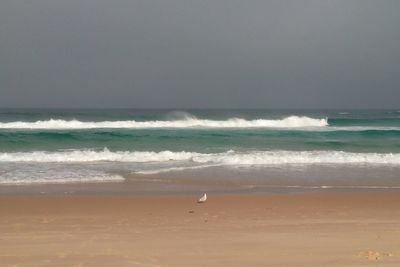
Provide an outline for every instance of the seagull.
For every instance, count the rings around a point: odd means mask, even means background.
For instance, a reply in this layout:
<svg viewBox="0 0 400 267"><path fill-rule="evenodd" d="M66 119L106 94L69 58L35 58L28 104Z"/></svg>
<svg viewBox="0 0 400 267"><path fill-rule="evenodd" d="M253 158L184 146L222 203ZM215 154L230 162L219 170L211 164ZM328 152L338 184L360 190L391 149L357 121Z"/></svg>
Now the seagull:
<svg viewBox="0 0 400 267"><path fill-rule="evenodd" d="M205 192L204 194L199 200L198 198L198 203L202 203L206 202L207 198L207 196Z"/></svg>

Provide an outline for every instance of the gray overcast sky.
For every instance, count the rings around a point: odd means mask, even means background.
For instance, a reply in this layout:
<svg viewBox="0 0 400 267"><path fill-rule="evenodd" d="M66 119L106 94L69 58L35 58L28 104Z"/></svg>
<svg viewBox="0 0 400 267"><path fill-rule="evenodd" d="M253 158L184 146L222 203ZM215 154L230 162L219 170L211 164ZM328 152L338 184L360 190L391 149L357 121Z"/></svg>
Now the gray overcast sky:
<svg viewBox="0 0 400 267"><path fill-rule="evenodd" d="M400 1L394 0L290 1L214 0L26 0L0 0L0 107L77 107L232 108L400 108Z"/></svg>

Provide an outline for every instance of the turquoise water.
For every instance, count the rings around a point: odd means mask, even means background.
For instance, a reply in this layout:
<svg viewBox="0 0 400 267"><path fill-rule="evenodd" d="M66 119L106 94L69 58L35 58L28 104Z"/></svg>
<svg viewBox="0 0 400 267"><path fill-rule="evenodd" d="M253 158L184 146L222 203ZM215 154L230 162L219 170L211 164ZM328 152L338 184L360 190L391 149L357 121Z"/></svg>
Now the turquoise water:
<svg viewBox="0 0 400 267"><path fill-rule="evenodd" d="M187 112L199 119L222 120L236 117L250 120L262 118L279 119L292 115L316 118L328 118L329 127L318 127L314 129L300 128L239 128L206 128L184 128L176 129L164 128L148 129L144 128L140 129L119 128L115 129L100 128L92 129L0 129L0 152L6 152L42 150L47 151L54 151L62 149L100 149L106 147L111 150L161 151L166 150L177 151L214 152L222 152L233 149L242 151L251 150L336 150L358 152L390 152L395 153L400 151L400 112L396 111L264 111L256 110L226 111L192 110ZM178 112L165 110L154 111L138 110L42 110L2 110L0 114L0 122L10 122L21 121L26 122L45 121L51 119L86 121L90 122L135 120L140 121L174 120L180 118Z"/></svg>
<svg viewBox="0 0 400 267"><path fill-rule="evenodd" d="M36 110L9 109L0 111L0 183L71 182L81 181L122 180L128 175L134 173L156 173L166 171L215 166L263 166L293 164L301 165L330 164L366 166L370 165L389 166L400 166L400 110L390 110L357 111L351 110L216 110Z"/></svg>

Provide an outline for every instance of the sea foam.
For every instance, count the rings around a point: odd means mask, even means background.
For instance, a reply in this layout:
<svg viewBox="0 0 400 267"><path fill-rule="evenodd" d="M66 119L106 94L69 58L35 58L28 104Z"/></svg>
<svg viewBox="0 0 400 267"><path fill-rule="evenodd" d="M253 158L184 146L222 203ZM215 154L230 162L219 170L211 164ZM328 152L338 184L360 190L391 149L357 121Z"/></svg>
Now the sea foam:
<svg viewBox="0 0 400 267"><path fill-rule="evenodd" d="M291 116L281 119L262 119L248 120L240 118L232 118L225 120L218 120L200 119L193 116L187 116L181 119L169 120L143 121L128 120L124 121L100 121L96 122L92 121L66 120L55 119L45 120L41 120L34 122L14 121L16 122L0 122L0 129L83 129L106 128L180 128L291 128L314 127L321 127L328 126L328 122L327 118L318 119L302 116Z"/></svg>
<svg viewBox="0 0 400 267"><path fill-rule="evenodd" d="M93 176L87 175L83 177L77 173L76 176L66 177L54 175L43 175L36 177L31 175L28 177L25 175L21 177L16 176L10 177L6 177L0 176L3 179L0 179L0 185L19 185L42 184L58 184L79 183L91 183L114 182L120 182L126 180L122 176L116 175L103 175Z"/></svg>
<svg viewBox="0 0 400 267"><path fill-rule="evenodd" d="M0 153L0 162L10 162L65 163L96 162L120 162L147 163L180 162L185 161L190 163L199 164L228 165L272 165L295 164L385 164L400 165L400 153L359 153L339 151L258 151L241 152L229 151L219 153L211 153L160 151L162 152L142 151L111 151L105 149L101 151L87 150L81 150L50 152L43 151L25 152Z"/></svg>

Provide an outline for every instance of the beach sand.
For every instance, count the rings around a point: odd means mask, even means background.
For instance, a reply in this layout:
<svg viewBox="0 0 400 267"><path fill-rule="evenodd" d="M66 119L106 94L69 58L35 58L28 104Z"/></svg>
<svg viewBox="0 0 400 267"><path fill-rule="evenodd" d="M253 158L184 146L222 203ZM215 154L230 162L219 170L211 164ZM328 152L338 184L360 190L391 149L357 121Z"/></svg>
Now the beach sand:
<svg viewBox="0 0 400 267"><path fill-rule="evenodd" d="M395 192L343 193L326 193L229 195L209 195L209 200L203 204L197 204L195 196L72 196L0 197L0 266L176 266L400 266L400 193Z"/></svg>

